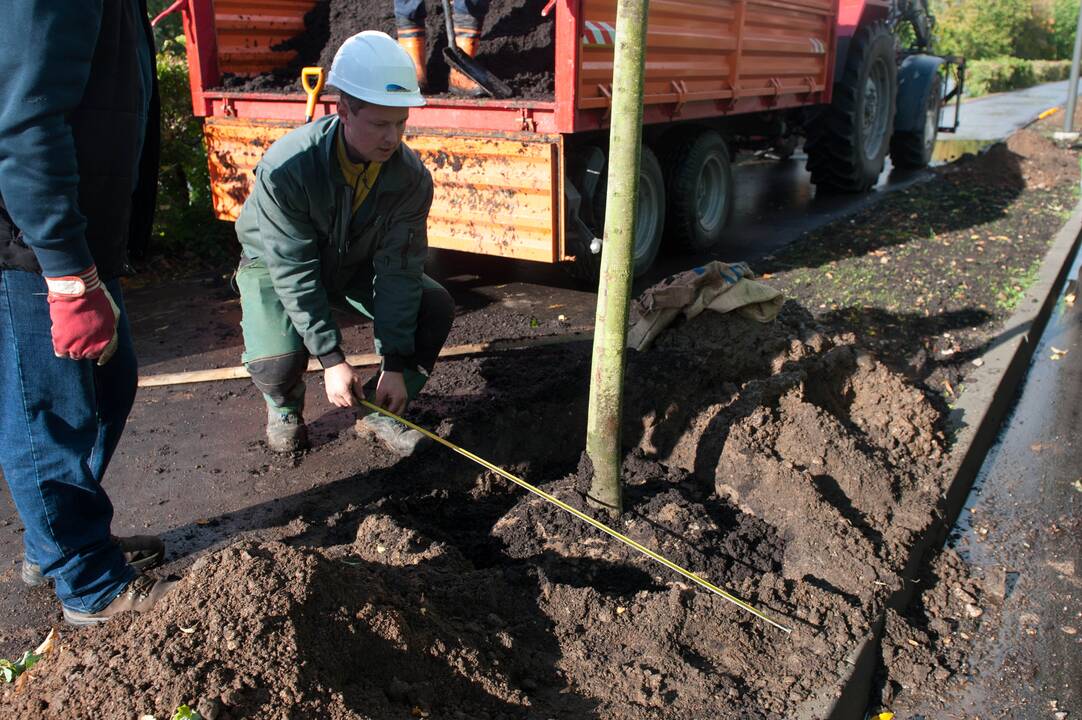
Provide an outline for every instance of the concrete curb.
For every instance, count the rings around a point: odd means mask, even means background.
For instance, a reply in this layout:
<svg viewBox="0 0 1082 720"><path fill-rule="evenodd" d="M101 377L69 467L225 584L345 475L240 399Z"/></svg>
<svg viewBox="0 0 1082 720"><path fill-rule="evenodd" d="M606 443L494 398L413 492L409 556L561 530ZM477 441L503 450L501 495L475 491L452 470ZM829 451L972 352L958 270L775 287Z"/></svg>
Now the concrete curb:
<svg viewBox="0 0 1082 720"><path fill-rule="evenodd" d="M942 546L961 512L986 455L998 437L1002 424L1013 405L1020 384L1026 374L1035 349L1051 315L1082 240L1082 204L1081 200L1056 236L1042 263L1038 278L982 359L984 363L971 373L949 422L958 431L949 467L951 479L944 496L943 513L920 542L914 545L901 576L903 586L886 602L889 608L899 610L909 605L916 587L915 579L928 552ZM880 617L873 625L873 632L859 644L845 661L849 671L833 701L805 705L796 712L795 717L808 720L861 720L865 715L871 694L884 619Z"/></svg>

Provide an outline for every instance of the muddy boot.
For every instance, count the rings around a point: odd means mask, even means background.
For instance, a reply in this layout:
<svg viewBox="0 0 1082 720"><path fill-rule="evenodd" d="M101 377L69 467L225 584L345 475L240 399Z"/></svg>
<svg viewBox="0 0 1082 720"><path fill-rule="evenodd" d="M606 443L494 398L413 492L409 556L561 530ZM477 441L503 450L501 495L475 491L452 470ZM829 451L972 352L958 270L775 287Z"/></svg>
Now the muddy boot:
<svg viewBox="0 0 1082 720"><path fill-rule="evenodd" d="M398 28L397 33L398 42L411 58L414 64L419 87L422 93L427 92L426 51L426 44L425 27L418 27Z"/></svg>
<svg viewBox="0 0 1082 720"><path fill-rule="evenodd" d="M266 436L269 449L278 453L290 453L308 449L308 433L300 411L292 410L283 412L273 407L268 406L268 410Z"/></svg>
<svg viewBox="0 0 1082 720"><path fill-rule="evenodd" d="M63 606L63 620L72 625L81 626L98 624L106 621L120 613L129 611L144 612L149 610L177 584L174 580L157 580L144 575L138 575L128 585L112 602L97 612L81 612Z"/></svg>
<svg viewBox="0 0 1082 720"><path fill-rule="evenodd" d="M407 427L399 422L379 413L374 412L363 417L356 422L355 429L358 435L362 437L370 435L376 438L386 447L394 453L401 457L408 457L422 452L433 444L431 439L416 430Z"/></svg>
<svg viewBox="0 0 1082 720"><path fill-rule="evenodd" d="M468 97L480 97L486 94L479 84L455 68L451 68L449 79L449 91L453 94ZM467 55L472 58L476 56L479 46L479 30L456 29L456 42L459 48Z"/></svg>
<svg viewBox="0 0 1082 720"><path fill-rule="evenodd" d="M163 562L165 554L165 546L162 540L155 536L140 536L122 537L112 536L112 541L119 546L124 556L125 562L140 572L154 568ZM20 577L24 584L31 587L39 586L49 581L48 577L44 575L38 565L29 561L24 557L20 571Z"/></svg>

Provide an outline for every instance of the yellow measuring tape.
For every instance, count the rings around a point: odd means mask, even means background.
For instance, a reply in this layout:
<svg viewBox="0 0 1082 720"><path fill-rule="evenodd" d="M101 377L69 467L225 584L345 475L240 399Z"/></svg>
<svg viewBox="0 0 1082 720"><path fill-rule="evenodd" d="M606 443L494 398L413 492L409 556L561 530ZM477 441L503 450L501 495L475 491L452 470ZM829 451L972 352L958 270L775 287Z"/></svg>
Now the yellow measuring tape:
<svg viewBox="0 0 1082 720"><path fill-rule="evenodd" d="M595 519L497 466L435 434L409 421L362 398L356 397L358 401L367 408L385 415L415 430L509 480L533 494L569 513L632 548L775 627L789 634L791 629L775 621L759 610L693 573Z"/></svg>

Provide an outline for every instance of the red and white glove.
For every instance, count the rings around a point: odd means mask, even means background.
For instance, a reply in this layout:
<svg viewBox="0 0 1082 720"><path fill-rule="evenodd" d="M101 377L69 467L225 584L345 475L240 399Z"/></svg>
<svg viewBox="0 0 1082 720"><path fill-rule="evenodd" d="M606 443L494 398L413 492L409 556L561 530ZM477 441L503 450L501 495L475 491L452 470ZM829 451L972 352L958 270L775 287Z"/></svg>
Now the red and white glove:
<svg viewBox="0 0 1082 720"><path fill-rule="evenodd" d="M119 317L119 309L106 288L99 279L96 267L92 266L78 275L52 278L46 277L55 356L77 360L97 358L99 366L105 364L116 351L118 340L117 328Z"/></svg>

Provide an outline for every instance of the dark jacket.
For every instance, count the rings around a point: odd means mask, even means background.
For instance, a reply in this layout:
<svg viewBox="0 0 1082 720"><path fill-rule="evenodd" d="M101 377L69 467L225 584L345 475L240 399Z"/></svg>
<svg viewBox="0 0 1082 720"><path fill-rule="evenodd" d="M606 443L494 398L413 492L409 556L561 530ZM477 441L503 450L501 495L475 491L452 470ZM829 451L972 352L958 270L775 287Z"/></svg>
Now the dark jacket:
<svg viewBox="0 0 1082 720"><path fill-rule="evenodd" d="M426 225L433 194L432 176L414 152L403 144L382 167L373 188L355 214L352 210L354 191L343 176L334 150L339 121L335 114L298 128L274 143L257 166L254 186L235 225L246 258L265 261L276 293L308 351L326 367L342 360L340 331L330 313L330 301L349 287L370 289L372 312L377 353L384 356L384 370L401 370L407 358L414 355L414 341L421 298L423 268L427 253Z"/></svg>
<svg viewBox="0 0 1082 720"><path fill-rule="evenodd" d="M141 251L149 239L156 196L159 149L159 115L153 39L147 18L146 0L0 0L0 184L0 268L42 271L49 277L75 274L95 263L104 280L130 272L129 250Z"/></svg>

